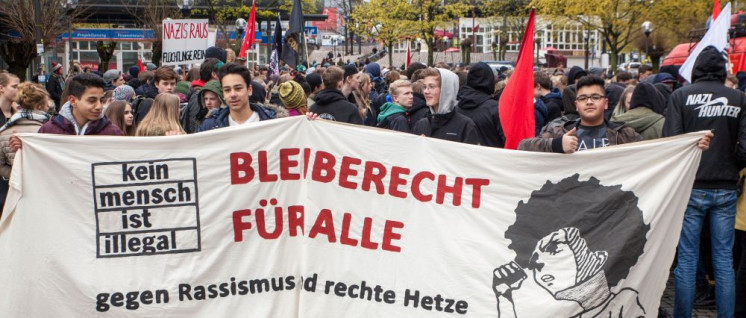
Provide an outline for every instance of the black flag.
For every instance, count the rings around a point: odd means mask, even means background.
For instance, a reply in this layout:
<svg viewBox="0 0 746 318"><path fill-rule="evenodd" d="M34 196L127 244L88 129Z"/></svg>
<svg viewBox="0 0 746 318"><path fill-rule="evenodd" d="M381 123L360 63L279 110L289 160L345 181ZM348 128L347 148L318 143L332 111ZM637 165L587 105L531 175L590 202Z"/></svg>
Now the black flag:
<svg viewBox="0 0 746 318"><path fill-rule="evenodd" d="M269 65L272 76L273 75L279 76L279 58L282 52L282 35L281 22L279 12L278 17L274 30L273 38L269 41L272 41L272 52L270 57L270 61Z"/></svg>
<svg viewBox="0 0 746 318"><path fill-rule="evenodd" d="M281 57L283 61L294 69L304 60L304 24L302 8L300 0L294 0L291 15L289 21L289 27L285 34Z"/></svg>
<svg viewBox="0 0 746 318"><path fill-rule="evenodd" d="M278 13L278 17L274 30L273 38L274 36L273 48L277 50L277 53L280 58L282 56L283 38L282 28L281 23L280 14Z"/></svg>

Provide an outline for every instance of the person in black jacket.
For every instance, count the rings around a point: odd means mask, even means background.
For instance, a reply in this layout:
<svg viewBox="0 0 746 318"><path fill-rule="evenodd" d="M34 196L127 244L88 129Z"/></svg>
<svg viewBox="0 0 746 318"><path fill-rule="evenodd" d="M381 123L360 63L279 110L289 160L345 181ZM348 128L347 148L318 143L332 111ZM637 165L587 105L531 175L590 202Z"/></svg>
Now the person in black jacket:
<svg viewBox="0 0 746 318"><path fill-rule="evenodd" d="M468 117L458 113L455 109L457 104L456 95L459 83L458 76L449 70L443 69L429 68L421 71L423 82L425 86L424 93L427 105L430 107L432 114L416 122L412 131L414 134L452 141L476 144L479 142L479 136L474 122Z"/></svg>
<svg viewBox="0 0 746 318"><path fill-rule="evenodd" d="M410 126L414 126L415 123L431 114L430 108L427 105L424 95L424 84L421 80L412 82L413 96L413 103L412 107L408 110L408 114L410 121Z"/></svg>
<svg viewBox="0 0 746 318"><path fill-rule="evenodd" d="M411 82L407 80L397 80L389 85L389 94L392 102L387 102L381 107L377 117L377 127L409 133L411 130L408 111L412 106L413 100Z"/></svg>
<svg viewBox="0 0 746 318"><path fill-rule="evenodd" d="M572 85L576 83L577 80L583 77L589 75L587 74L589 73L579 66L574 66L568 71L567 75L568 81L568 85Z"/></svg>
<svg viewBox="0 0 746 318"><path fill-rule="evenodd" d="M724 53L709 45L697 56L692 73L692 84L674 91L669 99L663 131L664 137L705 130L714 130L709 151L703 152L685 215L678 246L677 265L674 271L675 285L674 317L691 317L695 292L695 282L701 231L705 217L709 219L712 249L712 258L715 280L716 305L719 317L734 317L735 288L732 253L739 173L739 160L746 160L746 116L741 114L746 103L746 97L743 93L724 86L727 62Z"/></svg>
<svg viewBox="0 0 746 318"><path fill-rule="evenodd" d="M55 110L58 112L61 106L60 101L62 94L63 94L65 82L62 75L62 65L53 61L52 66L52 74L48 80L46 84L46 88L51 98L55 103Z"/></svg>
<svg viewBox="0 0 746 318"><path fill-rule="evenodd" d="M343 81L345 72L337 66L333 66L326 69L322 75L322 80L326 88L318 93L315 98L315 103L310 107L309 111L318 114L318 118L349 123L354 124L362 124L362 118L358 110L357 106L349 102L342 92Z"/></svg>
<svg viewBox="0 0 746 318"><path fill-rule="evenodd" d="M563 105L562 100L562 95L559 89L552 87L551 77L540 71L534 72L534 83L535 87L534 89L535 97L540 99L545 104L548 113L546 119L546 123L562 116Z"/></svg>
<svg viewBox="0 0 746 318"><path fill-rule="evenodd" d="M430 109L427 105L424 94L424 84L420 75L422 74L422 70L428 67L424 67L422 68L418 68L411 73L410 80L412 84L413 96L413 106L408 110L408 114L410 121L410 126L414 126L415 123L431 114ZM410 64L410 70L412 67ZM410 74L408 69L408 74Z"/></svg>
<svg viewBox="0 0 746 318"><path fill-rule="evenodd" d="M149 111L154 101L155 95L162 93L168 93L173 94L178 76L174 70L168 67L159 67L155 72L153 83L158 92L154 94L151 88L146 90L147 95L142 98L138 98L133 104L133 111L135 111L135 121L138 125L142 121Z"/></svg>
<svg viewBox="0 0 746 318"><path fill-rule="evenodd" d="M485 63L479 62L470 67L467 77L466 84L460 88L458 95L459 102L458 103L457 112L464 115L472 120L476 126L479 137L479 144L494 147L504 148L505 138L498 115L498 101L492 98L495 86L495 77L491 67Z"/></svg>

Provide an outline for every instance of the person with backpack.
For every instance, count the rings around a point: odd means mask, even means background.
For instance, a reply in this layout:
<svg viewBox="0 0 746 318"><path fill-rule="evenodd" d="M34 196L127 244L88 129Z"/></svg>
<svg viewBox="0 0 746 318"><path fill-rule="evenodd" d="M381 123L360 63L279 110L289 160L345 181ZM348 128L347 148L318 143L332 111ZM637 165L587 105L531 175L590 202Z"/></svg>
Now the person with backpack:
<svg viewBox="0 0 746 318"><path fill-rule="evenodd" d="M411 84L411 82L407 80L396 80L389 86L389 93L393 102L388 102L383 105L380 112L377 117L377 127L381 128L394 130L408 133L411 131L410 126L410 120L407 111L412 107L413 101L413 94Z"/></svg>

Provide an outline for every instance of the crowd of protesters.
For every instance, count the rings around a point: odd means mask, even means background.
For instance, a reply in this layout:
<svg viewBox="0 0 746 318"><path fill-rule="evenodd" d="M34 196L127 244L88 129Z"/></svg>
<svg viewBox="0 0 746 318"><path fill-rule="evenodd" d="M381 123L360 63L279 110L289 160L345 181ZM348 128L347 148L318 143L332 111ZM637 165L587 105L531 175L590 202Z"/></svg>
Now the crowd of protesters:
<svg viewBox="0 0 746 318"><path fill-rule="evenodd" d="M22 144L14 134L31 132L74 135L163 136L195 133L289 116L302 116L375 127L462 143L503 148L506 139L498 113L500 96L511 76L511 71L504 68L495 70L485 63L455 66L442 63L431 67L418 63L398 68L374 63L335 63L331 60L272 73L265 66L248 68L223 49L211 46L206 52L206 61L185 71L179 67L157 67L149 62L143 71L135 65L126 71L109 70L101 74L73 67L70 76L63 76L62 65L55 63L45 87L31 82L20 82L17 76L0 71L0 170L0 200L5 200L14 153ZM519 150L567 153L711 129L698 145L704 151L685 216L675 267L675 317L691 317L694 307L715 307L719 317L746 317L746 200L740 195L746 174L746 119L740 111L746 106L746 96L737 78L726 73L726 61L718 51L710 47L702 51L695 64L690 85L678 79L678 68L663 68L656 74L644 64L637 73L595 74L576 66L566 72L562 69L542 69L534 73L534 104L535 136L519 142Z"/></svg>

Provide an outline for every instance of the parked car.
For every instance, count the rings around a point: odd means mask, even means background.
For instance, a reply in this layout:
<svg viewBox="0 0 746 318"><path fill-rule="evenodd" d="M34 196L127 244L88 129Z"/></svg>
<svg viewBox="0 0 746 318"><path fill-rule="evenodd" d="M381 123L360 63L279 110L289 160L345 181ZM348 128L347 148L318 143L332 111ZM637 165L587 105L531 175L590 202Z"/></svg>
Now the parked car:
<svg viewBox="0 0 746 318"><path fill-rule="evenodd" d="M499 72L501 68L505 67L509 70L513 70L515 67L514 62L510 61L481 61L489 65L495 72Z"/></svg>

